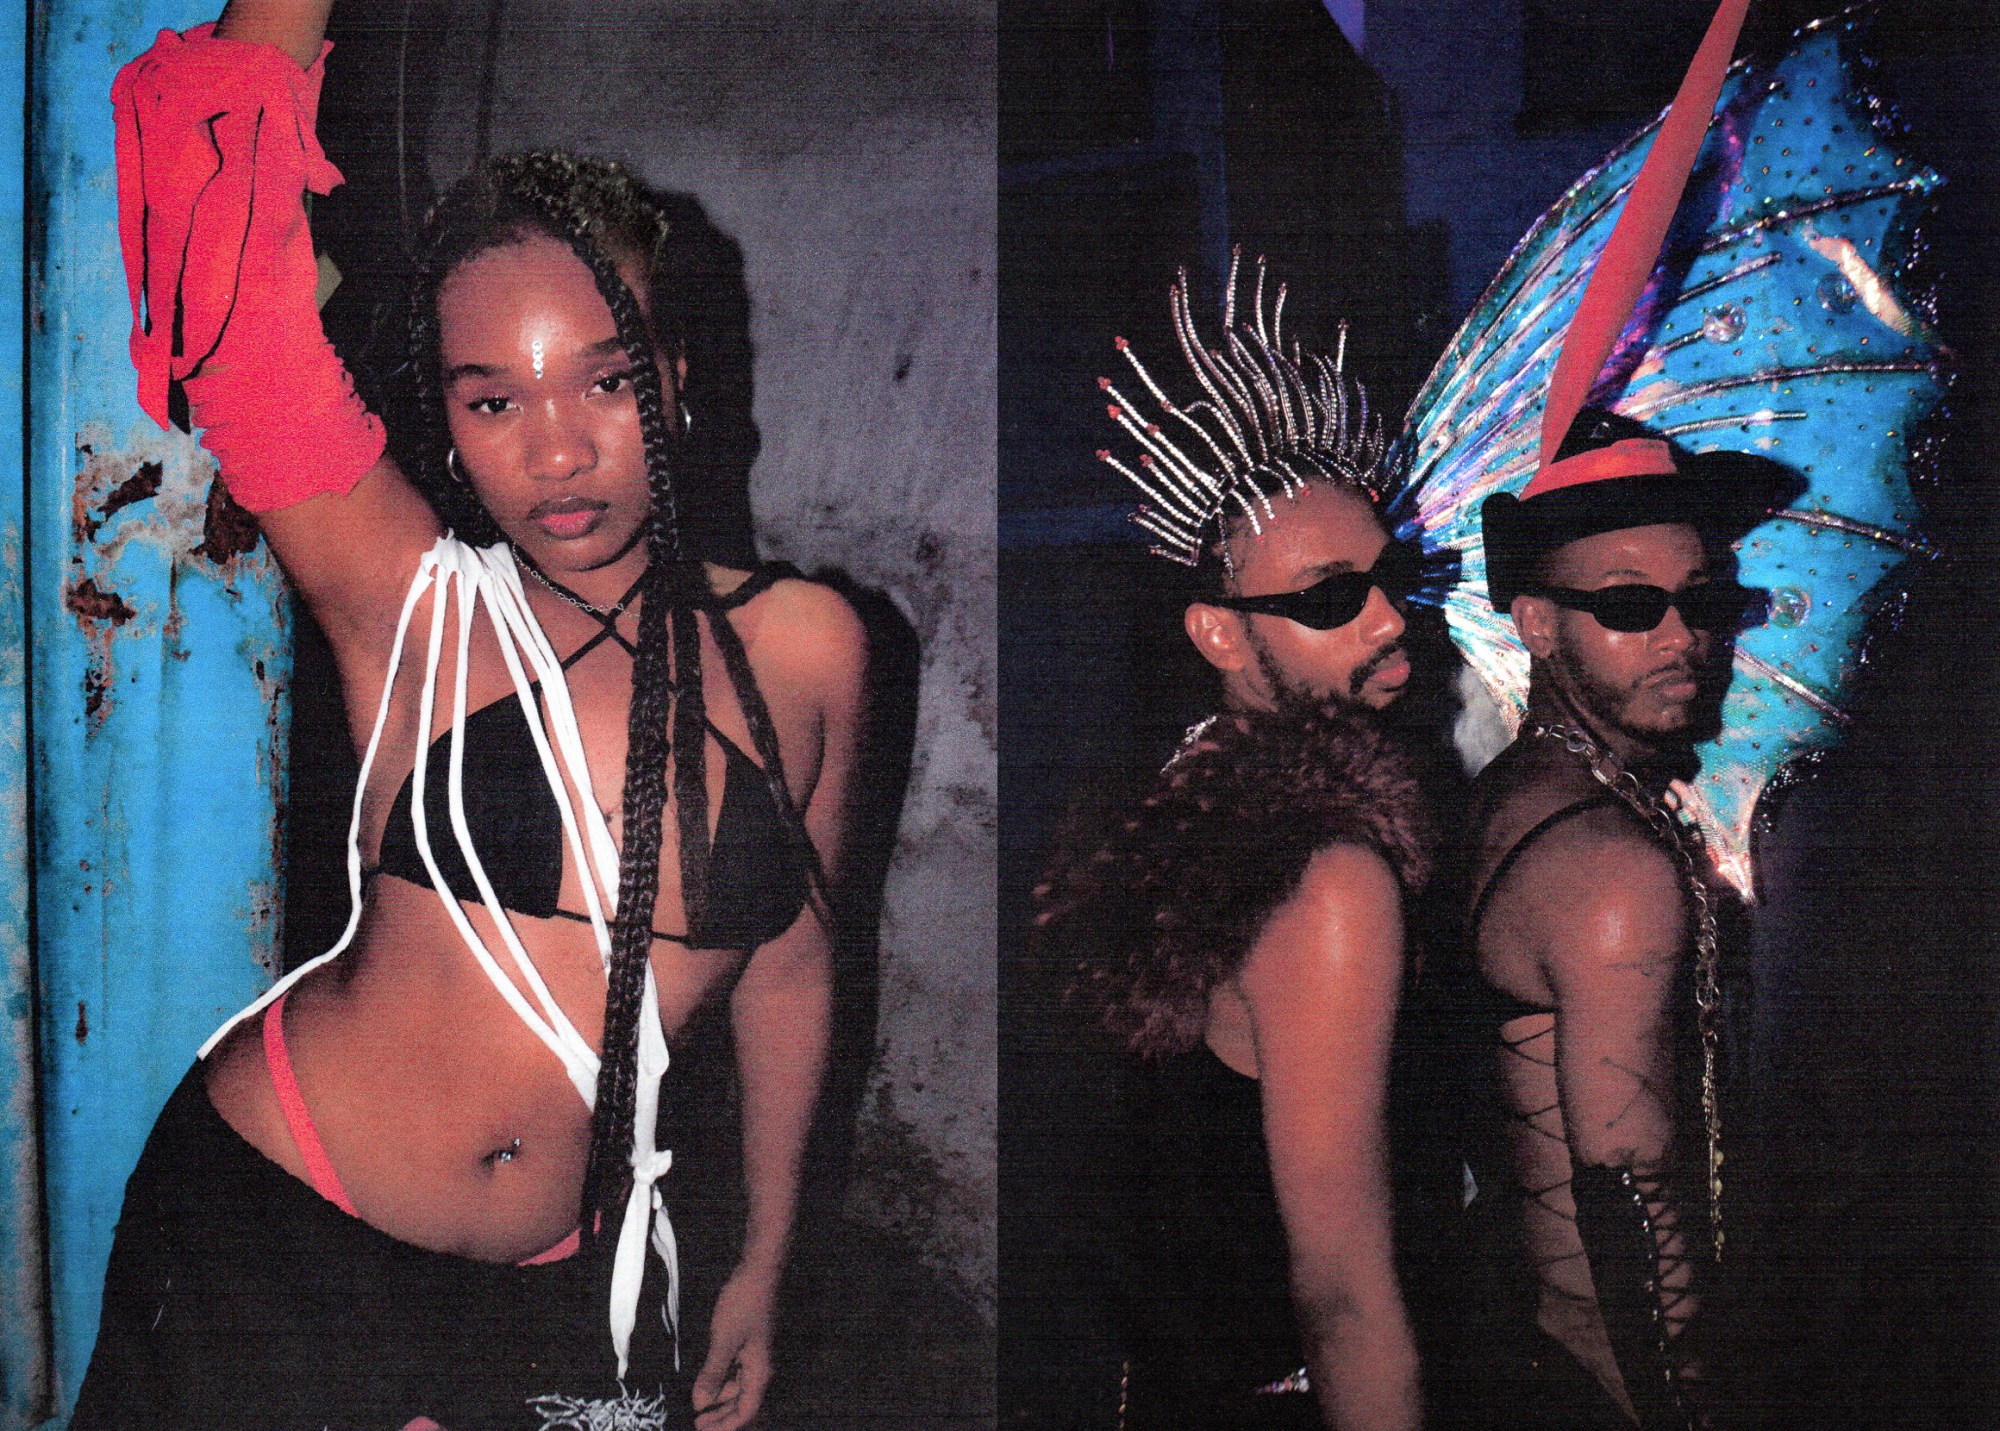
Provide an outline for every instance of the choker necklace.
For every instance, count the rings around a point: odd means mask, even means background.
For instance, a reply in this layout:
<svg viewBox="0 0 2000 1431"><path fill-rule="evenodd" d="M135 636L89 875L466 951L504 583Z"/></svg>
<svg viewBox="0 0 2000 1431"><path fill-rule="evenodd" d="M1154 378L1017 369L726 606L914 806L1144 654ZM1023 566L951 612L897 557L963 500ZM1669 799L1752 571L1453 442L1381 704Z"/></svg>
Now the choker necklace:
<svg viewBox="0 0 2000 1431"><path fill-rule="evenodd" d="M598 606L546 575L536 564L517 549L515 553L519 566L556 597L608 626L624 614L639 594L650 568L643 570L628 591L613 604L607 607Z"/></svg>
<svg viewBox="0 0 2000 1431"><path fill-rule="evenodd" d="M1583 758L1592 776L1633 811L1676 856L1696 914L1695 1002L1702 1055L1701 1103L1706 1140L1711 1232L1715 1259L1721 1261L1723 1238L1721 1211L1721 1167L1723 1162L1717 1080L1719 991L1717 922L1713 895L1700 872L1701 835L1587 733L1570 724L1555 722L1531 722L1523 727L1524 735L1560 742L1566 750Z"/></svg>

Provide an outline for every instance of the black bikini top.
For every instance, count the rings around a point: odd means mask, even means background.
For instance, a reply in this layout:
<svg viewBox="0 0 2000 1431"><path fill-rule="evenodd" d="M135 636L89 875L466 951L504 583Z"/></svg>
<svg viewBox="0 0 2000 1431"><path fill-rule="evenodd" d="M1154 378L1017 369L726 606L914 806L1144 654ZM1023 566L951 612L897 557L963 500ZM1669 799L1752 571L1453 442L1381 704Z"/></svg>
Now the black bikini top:
<svg viewBox="0 0 2000 1431"><path fill-rule="evenodd" d="M587 922L588 914L559 908L566 842L561 816L519 698L509 695L471 712L464 721L463 807L469 836L502 907L532 918L566 918ZM711 723L708 728L724 752L725 780L711 856L709 909L703 925L678 934L655 930L655 937L702 948L753 950L790 927L807 901L808 879L761 766ZM452 896L469 903L483 903L451 825L447 778L456 727L438 736L429 749L424 809L434 858ZM435 888L418 848L412 816L414 775L405 779L391 807L375 869L425 888ZM764 567L711 609L720 611L743 603L795 569L774 563ZM607 638L629 645L610 623L561 663L565 670Z"/></svg>

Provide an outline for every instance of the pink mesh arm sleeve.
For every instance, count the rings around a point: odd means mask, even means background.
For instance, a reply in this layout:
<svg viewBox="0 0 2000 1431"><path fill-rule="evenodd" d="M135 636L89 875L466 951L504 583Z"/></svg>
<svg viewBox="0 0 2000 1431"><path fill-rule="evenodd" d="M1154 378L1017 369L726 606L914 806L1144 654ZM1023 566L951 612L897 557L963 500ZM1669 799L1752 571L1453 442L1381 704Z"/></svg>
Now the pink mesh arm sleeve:
<svg viewBox="0 0 2000 1431"><path fill-rule="evenodd" d="M314 300L318 271L303 204L304 191L326 194L342 180L313 133L326 51L306 70L273 46L214 38L211 24L180 34L162 30L153 47L120 70L111 89L115 115L120 237L133 316L129 350L138 372L140 406L162 426L200 427L233 497L254 513L278 509L326 492L347 492L380 457L386 439L323 332Z"/></svg>

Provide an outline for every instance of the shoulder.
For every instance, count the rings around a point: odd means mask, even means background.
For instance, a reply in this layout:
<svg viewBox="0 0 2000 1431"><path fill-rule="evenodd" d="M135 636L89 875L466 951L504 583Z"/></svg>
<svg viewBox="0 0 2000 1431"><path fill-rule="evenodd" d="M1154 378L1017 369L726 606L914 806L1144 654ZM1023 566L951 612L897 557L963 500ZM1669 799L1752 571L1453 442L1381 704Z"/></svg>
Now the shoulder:
<svg viewBox="0 0 2000 1431"><path fill-rule="evenodd" d="M1632 877L1651 885L1663 870L1672 882L1674 857L1621 798L1572 761L1561 757L1552 743L1522 738L1495 759L1473 783L1480 841L1492 857L1514 851L1514 865L1506 877L1511 886L1538 888L1552 883L1570 898L1600 894L1613 899Z"/></svg>
<svg viewBox="0 0 2000 1431"><path fill-rule="evenodd" d="M1581 813L1551 830L1521 863L1517 876L1524 906L1536 912L1543 943L1555 964L1591 965L1627 959L1640 952L1665 953L1677 950L1684 936L1686 917L1681 873L1674 855L1654 838L1631 812L1619 806L1602 806Z"/></svg>
<svg viewBox="0 0 2000 1431"><path fill-rule="evenodd" d="M1558 887L1572 904L1616 906L1665 896L1677 906L1681 882L1675 855L1623 804L1606 802L1580 811L1547 831L1523 861L1523 873L1537 883Z"/></svg>
<svg viewBox="0 0 2000 1431"><path fill-rule="evenodd" d="M1293 990L1344 985L1360 978L1371 982L1400 969L1403 910L1403 888L1387 857L1367 846L1344 841L1323 846L1309 858L1293 892L1271 911L1245 959L1242 974L1249 985L1275 976Z"/></svg>
<svg viewBox="0 0 2000 1431"><path fill-rule="evenodd" d="M865 626L852 603L830 584L787 574L728 611L759 674L831 696L857 691L867 660L868 640ZM715 583L725 597L742 583L732 571L728 580Z"/></svg>
<svg viewBox="0 0 2000 1431"><path fill-rule="evenodd" d="M1343 841L1324 846L1311 856L1300 878L1298 889L1281 909L1293 909L1323 917L1400 917L1403 892L1395 871L1386 857L1369 846Z"/></svg>
<svg viewBox="0 0 2000 1431"><path fill-rule="evenodd" d="M862 622L852 603L832 585L805 577L788 575L780 578L752 600L752 605L761 605L765 620L781 625L788 631L816 639L836 638L858 646L865 638Z"/></svg>

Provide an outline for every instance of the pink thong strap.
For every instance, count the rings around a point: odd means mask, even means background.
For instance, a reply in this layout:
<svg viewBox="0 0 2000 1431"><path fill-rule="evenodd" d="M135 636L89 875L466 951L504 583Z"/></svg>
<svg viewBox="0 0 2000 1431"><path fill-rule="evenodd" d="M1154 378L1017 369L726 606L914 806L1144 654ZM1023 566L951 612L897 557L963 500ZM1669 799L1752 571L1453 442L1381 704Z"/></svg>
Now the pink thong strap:
<svg viewBox="0 0 2000 1431"><path fill-rule="evenodd" d="M283 1033L282 1012L288 992L270 1003L263 1020L263 1039L265 1055L285 1123L305 1165L308 1182L315 1191L350 1216L359 1214L345 1191L317 1133L316 1127L298 1086ZM580 1249L580 1227L554 1245L516 1265L532 1266L561 1261Z"/></svg>
<svg viewBox="0 0 2000 1431"><path fill-rule="evenodd" d="M268 1006L263 1022L263 1042L267 1063L286 1125L305 1165L308 1181L315 1191L351 1216L358 1216L327 1155L299 1089L286 1046L282 1023L282 1010L289 996L287 991Z"/></svg>
<svg viewBox="0 0 2000 1431"><path fill-rule="evenodd" d="M533 1266L560 1261L572 1256L580 1249L580 1227L573 1230L563 1239L546 1250L520 1262L518 1266Z"/></svg>

